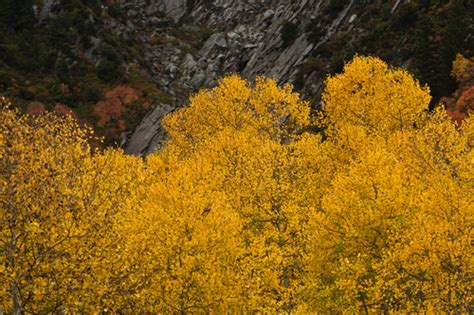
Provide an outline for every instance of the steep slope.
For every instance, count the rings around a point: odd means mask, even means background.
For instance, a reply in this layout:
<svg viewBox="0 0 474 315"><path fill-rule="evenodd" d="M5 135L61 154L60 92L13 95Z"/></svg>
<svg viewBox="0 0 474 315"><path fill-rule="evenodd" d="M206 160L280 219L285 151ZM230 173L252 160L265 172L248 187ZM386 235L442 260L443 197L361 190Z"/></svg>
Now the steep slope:
<svg viewBox="0 0 474 315"><path fill-rule="evenodd" d="M0 93L12 99L22 109L32 113L47 109L63 112L73 111L81 121L93 126L98 134L106 137L106 145L120 142L128 153L145 155L155 150L165 137L160 122L163 115L186 103L189 95L202 88L215 86L219 78L226 74L237 72L249 80L260 74L276 78L281 83L290 82L318 110L323 82L327 75L340 72L344 63L350 60L356 53L376 55L393 65L407 67L424 83L429 83L436 103L441 97L451 95L458 85L451 75L451 67L457 53L472 58L474 41L473 0L349 0L76 0L0 0Z"/></svg>
<svg viewBox="0 0 474 315"><path fill-rule="evenodd" d="M107 146L119 140L121 131L133 128L156 99L162 99L167 97L166 93L157 89L155 84L142 68L138 67L134 62L135 57L140 55L138 47L124 37L119 37L108 26L112 21L121 19L117 5L107 5L97 0L77 1L56 0L34 1L0 0L0 94L9 98L21 110L32 114L47 110L53 110L59 113L72 113L83 123L93 126L97 134L105 137Z"/></svg>
<svg viewBox="0 0 474 315"><path fill-rule="evenodd" d="M159 73L163 85L169 82L171 91L177 85L188 93L200 87L209 87L215 85L218 78L225 73L240 72L245 78L253 78L258 74L277 78L282 82L293 82L298 74L298 69L313 50L323 44L331 35L348 22L354 0L343 8L327 26L324 37L316 43L309 41L304 31L318 17L326 14L325 8L329 6L331 1L316 1L301 0L297 1L269 1L265 2L249 1L195 1L181 2L179 6L175 1L163 1L156 6L165 11L166 15L182 25L181 29L193 32L197 26L211 28L214 32L197 52L176 52L169 56L173 59L164 62L162 57L160 62L167 65L165 73ZM126 144L126 152L145 154L155 149L164 136L158 122L166 111L174 107L164 104L158 106L145 118ZM282 28L290 22L300 24L290 39L281 38ZM153 4L142 7L139 17L155 11ZM319 93L322 78L316 78L313 82L306 84L311 87L316 83L315 94ZM152 48L151 54L158 55L164 52L160 48ZM133 5L137 7L136 0ZM185 98L178 101L184 102Z"/></svg>
<svg viewBox="0 0 474 315"><path fill-rule="evenodd" d="M451 63L456 53L472 54L473 49L469 41L472 36L472 3L468 1L454 1L450 4L433 1L374 1L300 0L288 2L283 0L263 1L217 1L124 1L124 7L130 6L139 7L136 15L128 13L129 17L137 16L146 21L154 20L153 12L162 12L163 19L154 21L159 24L165 19L170 23L168 30L159 29L158 35L165 39L154 46L147 45L145 54L153 55L152 60L163 68L153 73L160 85L176 97L176 102L159 104L149 113L128 140L125 147L127 152L137 154L146 154L156 149L164 135L159 122L165 113L186 100L187 96L198 88L214 86L218 78L226 73L238 72L250 80L259 74L276 78L282 83L291 82L318 108L322 84L327 74L339 72L344 62L349 60L355 53L378 55L395 65L405 66L418 73L423 82L434 86L433 95L438 97L449 94L455 85L449 74ZM171 50L166 41L174 42L173 37L185 37L202 32L213 32L200 48L173 45ZM450 33L448 26L456 19L459 27ZM426 35L427 19L433 26ZM423 62L431 63L426 67ZM442 89L436 89L437 83Z"/></svg>

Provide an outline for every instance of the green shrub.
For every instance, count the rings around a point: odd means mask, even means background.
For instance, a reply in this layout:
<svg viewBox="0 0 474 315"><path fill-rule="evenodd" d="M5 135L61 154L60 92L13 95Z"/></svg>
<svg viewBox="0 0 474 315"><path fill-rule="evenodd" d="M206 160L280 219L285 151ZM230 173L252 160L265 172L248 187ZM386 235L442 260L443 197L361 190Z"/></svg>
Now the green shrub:
<svg viewBox="0 0 474 315"><path fill-rule="evenodd" d="M282 42L283 40L283 47L287 47L293 43L296 39L298 35L298 31L299 27L298 24L291 22L288 21L284 22L280 31Z"/></svg>
<svg viewBox="0 0 474 315"><path fill-rule="evenodd" d="M350 60L350 58L346 56L342 55L334 55L332 59L329 66L329 72L330 74L334 74L342 72L345 62Z"/></svg>
<svg viewBox="0 0 474 315"><path fill-rule="evenodd" d="M101 1L99 0L82 0L83 4L87 7L91 9L92 11L96 16L100 15L101 11Z"/></svg>
<svg viewBox="0 0 474 315"><path fill-rule="evenodd" d="M6 39L3 47L4 51L0 56L1 59L7 64L21 71L27 72L38 73L49 70L51 64L54 64L55 60L55 55L53 50L44 39L36 36L32 36L29 32L22 32L20 33L13 34Z"/></svg>
<svg viewBox="0 0 474 315"><path fill-rule="evenodd" d="M110 16L116 19L121 19L123 16L123 12L122 8L120 4L113 4L107 7L107 11L109 15Z"/></svg>
<svg viewBox="0 0 474 315"><path fill-rule="evenodd" d="M412 26L417 22L418 16L418 8L416 4L412 3L409 3L402 5L395 13L392 18L392 24L395 28L400 29L407 28Z"/></svg>
<svg viewBox="0 0 474 315"><path fill-rule="evenodd" d="M317 23L313 21L313 22L307 25L306 30L308 41L312 43L316 43L320 41L322 37L326 34L325 30L320 27L319 27Z"/></svg>
<svg viewBox="0 0 474 315"><path fill-rule="evenodd" d="M122 80L124 75L124 71L122 63L122 59L121 55L117 52L115 48L109 45L105 45L101 50L101 60L97 66L97 74L99 78L103 81L111 83L116 82Z"/></svg>
<svg viewBox="0 0 474 315"><path fill-rule="evenodd" d="M342 50L343 51L350 47L350 43L351 37L349 33L345 32L337 32L332 35L319 49L319 53L320 53L324 56L329 58L336 54L340 54Z"/></svg>
<svg viewBox="0 0 474 315"><path fill-rule="evenodd" d="M317 71L321 72L325 72L325 63L318 58L314 57L309 57L304 64L302 70L304 74L310 74L313 72Z"/></svg>
<svg viewBox="0 0 474 315"><path fill-rule="evenodd" d="M187 27L174 28L172 31L172 35L176 37L180 42L175 43L180 46L184 49L183 44L188 45L197 50L199 50L207 40L210 36L214 34L214 30L204 25L198 25L194 28L185 28Z"/></svg>
<svg viewBox="0 0 474 315"><path fill-rule="evenodd" d="M33 11L34 0L0 0L0 32L2 29L9 30L18 31L24 29L28 29L32 28L36 21L36 18Z"/></svg>
<svg viewBox="0 0 474 315"><path fill-rule="evenodd" d="M2 93L2 94L7 90L11 83L12 75L8 72L1 68L0 69L0 93Z"/></svg>
<svg viewBox="0 0 474 315"><path fill-rule="evenodd" d="M331 0L325 10L325 14L328 14L330 17L335 18L344 8L348 2L347 0Z"/></svg>
<svg viewBox="0 0 474 315"><path fill-rule="evenodd" d="M93 35L94 33L94 26L90 19L91 18L90 11L83 7L84 8L79 8L74 10L71 14L72 23L73 27L77 30L80 35Z"/></svg>

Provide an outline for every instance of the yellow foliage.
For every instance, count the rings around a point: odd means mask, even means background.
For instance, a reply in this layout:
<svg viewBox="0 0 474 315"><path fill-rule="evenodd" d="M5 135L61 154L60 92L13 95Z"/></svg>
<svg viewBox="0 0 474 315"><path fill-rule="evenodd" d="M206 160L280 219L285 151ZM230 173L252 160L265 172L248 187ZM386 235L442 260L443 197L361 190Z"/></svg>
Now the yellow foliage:
<svg viewBox="0 0 474 315"><path fill-rule="evenodd" d="M220 312L225 310L274 312L295 308L304 268L300 264L305 251L306 227L310 217L316 213L309 201L314 198L302 189L309 177L318 178L314 172L306 170L306 164L299 157L310 154L319 148L319 137L304 135L306 147L302 148L299 140L304 127L309 125L309 106L292 93L290 85L279 89L273 80L257 78L255 87L234 75L223 79L219 86L209 91L202 91L191 99L190 106L167 117L164 123L171 136L165 150L149 158L148 163L152 176L147 203L144 213L147 222L155 222L146 233L156 235L153 245L156 257L161 257L154 269L167 268L155 273L151 292L162 292L161 300L163 304L154 309L163 312L195 310Z"/></svg>
<svg viewBox="0 0 474 315"><path fill-rule="evenodd" d="M473 311L472 284L473 160L472 147L474 139L473 118L467 118L460 128L451 122L441 108L428 113L429 91L404 70L391 68L375 57L356 57L341 74L329 78L323 97L325 111L320 120L324 133L315 135L309 106L287 85L279 87L273 79L257 78L254 85L234 75L222 79L217 87L194 94L189 105L167 116L163 124L171 137L160 151L142 160L112 149L102 152L91 150L87 143L89 131L78 127L70 117L59 118L47 113L34 117L21 116L4 106L1 112L0 274L0 313L14 312L117 313L387 313L391 312L468 313Z"/></svg>
<svg viewBox="0 0 474 315"><path fill-rule="evenodd" d="M466 76L468 78L472 77L472 73L474 72L474 62L472 59L470 60L462 55L458 53L456 56L455 60L453 61L451 75L459 81L460 81L466 80Z"/></svg>
<svg viewBox="0 0 474 315"><path fill-rule="evenodd" d="M337 130L350 126L359 127L367 133L385 135L395 131L411 128L418 115L427 108L430 101L429 89L425 87L421 88L419 84L405 69L392 69L385 63L376 57L362 57L356 56L351 62L345 65L343 73L326 79L326 88L323 94L323 102L328 125L334 124Z"/></svg>
<svg viewBox="0 0 474 315"><path fill-rule="evenodd" d="M76 312L87 312L102 308L101 296L108 290L107 279L110 270L116 263L110 253L121 241L114 229L117 217L134 203L135 186L139 185L140 161L132 157L128 157L117 151L96 152L92 154L87 141L89 130L80 128L70 116L62 118L49 114L32 117L20 116L5 107L0 112L0 127L3 143L1 147L0 232L0 284L0 312L50 313L64 308Z"/></svg>
<svg viewBox="0 0 474 315"><path fill-rule="evenodd" d="M295 130L302 129L309 125L309 104L299 100L299 95L292 92L292 88L289 84L280 89L274 80L258 77L254 87L236 75L221 79L218 87L208 91L204 90L191 97L189 106L182 109L165 117L163 124L175 144L187 151L226 129L230 129L234 132L244 131L266 135L277 141L284 141L287 137L292 138Z"/></svg>
<svg viewBox="0 0 474 315"><path fill-rule="evenodd" d="M400 311L470 312L473 300L469 292L472 280L472 249L471 244L473 215L472 156L472 120L460 129L450 122L441 108L431 113L422 113L429 99L425 91L405 72L401 72L403 85L390 88L390 93L384 98L384 88L377 92L358 103L356 95L346 89L348 83L359 78L354 74L354 80L348 75L356 63L358 72L383 70L372 82L360 81L367 88L379 89L373 86L392 79L393 72L376 59L358 57L354 62L346 66L345 73L329 79L325 97L330 102L327 112L330 128L326 142L335 146L336 173L330 187L322 198L322 216L314 223L313 253L309 263L312 269L308 279L314 289L308 300L315 310L322 312L334 311L362 313ZM398 103L414 107L398 112L407 114L398 116L391 110L399 105L392 100L393 89L398 89ZM344 113L341 104L348 104L362 114L365 121L352 112ZM341 103L332 103L336 97ZM367 106L363 110L357 106ZM384 118L382 112L388 113Z"/></svg>

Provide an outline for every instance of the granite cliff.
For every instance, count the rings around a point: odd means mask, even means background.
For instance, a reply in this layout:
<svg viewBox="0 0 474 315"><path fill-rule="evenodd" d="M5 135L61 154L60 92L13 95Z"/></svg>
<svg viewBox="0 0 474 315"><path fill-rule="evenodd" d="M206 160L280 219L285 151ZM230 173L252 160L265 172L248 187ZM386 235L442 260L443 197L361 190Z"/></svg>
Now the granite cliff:
<svg viewBox="0 0 474 315"><path fill-rule="evenodd" d="M166 136L159 122L166 113L186 104L188 97L197 90L214 86L220 77L229 73L239 73L250 81L258 75L273 77L281 83L291 82L306 100L310 100L315 110L321 107L320 96L326 76L340 72L344 64L356 54L376 55L392 65L406 67L422 82L430 85L435 103L443 96L451 95L459 85L451 76L451 66L457 52L472 58L474 38L474 6L471 0L226 0L26 0L19 2L12 0L0 0L0 93L12 99L20 108L28 110L70 108L84 121L97 128L99 134L109 138L108 145L118 141L127 153L145 155L156 150Z"/></svg>
<svg viewBox="0 0 474 315"><path fill-rule="evenodd" d="M420 38L411 34L419 31L423 17L421 4L408 1L389 1L285 0L237 0L151 1L122 1L123 8L127 8L128 22L143 26L137 35L142 40L146 63L152 64L151 74L159 86L175 96L173 102L156 104L126 141L125 151L135 154L146 154L156 149L164 135L159 121L165 113L185 103L189 94L198 89L215 85L219 77L227 73L237 72L246 78L251 79L258 75L274 77L281 83L290 82L307 98L313 101L314 106L318 107L322 84L327 74L337 72L354 53L367 53L379 55L396 65L416 69L420 60L415 60ZM174 38L187 33L193 34L207 31L208 36L198 49L182 42L180 46ZM385 41L388 47L371 47L374 41ZM161 38L157 45L150 44L153 38Z"/></svg>

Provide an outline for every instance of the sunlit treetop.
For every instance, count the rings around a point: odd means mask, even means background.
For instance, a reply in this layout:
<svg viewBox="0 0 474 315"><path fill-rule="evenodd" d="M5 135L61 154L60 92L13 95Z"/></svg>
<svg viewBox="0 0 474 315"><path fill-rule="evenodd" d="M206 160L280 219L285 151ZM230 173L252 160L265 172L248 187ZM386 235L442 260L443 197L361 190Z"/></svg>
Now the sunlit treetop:
<svg viewBox="0 0 474 315"><path fill-rule="evenodd" d="M247 130L265 137L282 140L290 136L296 129L300 129L308 125L310 108L308 103L300 100L298 93L293 93L291 84L278 87L276 80L258 77L254 85L242 79L237 75L231 75L220 80L219 85L211 90L204 90L191 97L189 106L167 116L164 120L163 125L175 143L184 146L189 145L193 146L226 129L239 130Z"/></svg>
<svg viewBox="0 0 474 315"><path fill-rule="evenodd" d="M351 62L345 65L343 73L327 78L326 87L323 97L324 108L331 123L338 126L350 125L361 127L367 132L373 134L386 134L398 130L402 130L412 127L418 114L427 109L431 98L428 87L423 87L406 71L402 69L393 69L381 60L375 57L366 57L356 56Z"/></svg>
<svg viewBox="0 0 474 315"><path fill-rule="evenodd" d="M461 126L452 123L441 106L428 112L429 92L404 70L393 69L374 57L355 57L343 73L329 78L324 96L324 135L312 133L309 104L292 91L290 84L279 88L275 80L259 78L252 84L235 75L222 79L215 89L201 91L190 99L190 104L164 118L164 126L171 137L160 151L144 160L113 148L93 151L87 143L90 131L82 129L72 118L44 114L24 117L11 110L0 109L0 285L0 313L182 313L291 313L296 314L421 312L430 313L472 313L472 220L474 120L468 116Z"/></svg>
<svg viewBox="0 0 474 315"><path fill-rule="evenodd" d="M471 60L465 57L461 54L457 54L455 59L453 62L452 70L451 75L461 82L461 81L465 81L467 79L472 78L474 70L474 62L472 58L471 59Z"/></svg>

